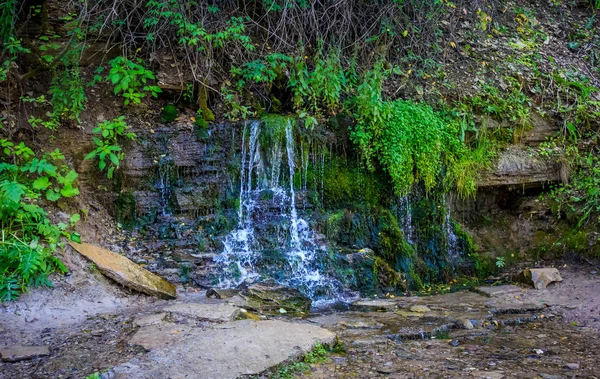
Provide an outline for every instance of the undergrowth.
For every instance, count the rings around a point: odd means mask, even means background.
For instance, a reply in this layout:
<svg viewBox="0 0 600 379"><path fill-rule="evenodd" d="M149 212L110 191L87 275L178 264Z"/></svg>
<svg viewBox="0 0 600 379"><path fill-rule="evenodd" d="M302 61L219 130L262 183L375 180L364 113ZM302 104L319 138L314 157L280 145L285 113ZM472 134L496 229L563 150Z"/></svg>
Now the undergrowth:
<svg viewBox="0 0 600 379"><path fill-rule="evenodd" d="M0 243L0 301L14 300L29 287L52 286L48 276L54 272L64 273L68 270L53 253L62 246L61 237L72 237L68 230L79 218L79 214L75 214L66 222L54 222L43 206L44 201L56 202L62 198L75 197L79 192L75 184L78 175L65 164L63 155L57 150L39 157L22 142L17 145L4 139L0 143L3 157L0 167L0 223L2 232Z"/></svg>

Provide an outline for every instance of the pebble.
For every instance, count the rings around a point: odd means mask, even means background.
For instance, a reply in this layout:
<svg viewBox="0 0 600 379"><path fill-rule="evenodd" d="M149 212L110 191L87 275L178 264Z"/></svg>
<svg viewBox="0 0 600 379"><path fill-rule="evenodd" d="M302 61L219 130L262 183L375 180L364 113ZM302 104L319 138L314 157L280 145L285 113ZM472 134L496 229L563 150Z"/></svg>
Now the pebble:
<svg viewBox="0 0 600 379"><path fill-rule="evenodd" d="M575 363L569 363L565 365L565 368L572 370L576 370L580 368L579 364Z"/></svg>

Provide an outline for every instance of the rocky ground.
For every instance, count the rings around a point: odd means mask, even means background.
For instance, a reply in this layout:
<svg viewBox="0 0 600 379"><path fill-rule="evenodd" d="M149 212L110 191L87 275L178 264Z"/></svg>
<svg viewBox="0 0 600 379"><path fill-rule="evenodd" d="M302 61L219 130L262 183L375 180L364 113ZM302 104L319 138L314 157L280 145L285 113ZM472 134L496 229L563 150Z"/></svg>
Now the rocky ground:
<svg viewBox="0 0 600 379"><path fill-rule="evenodd" d="M600 338L598 334L600 275L593 267L561 267L563 282L552 284L545 290L528 289L512 286L423 297L404 297L364 300L354 303L345 312L326 310L302 316L280 313L273 309L256 310L245 299L238 296L216 299L199 290L178 288L179 299L170 301L129 294L115 287L98 274L86 278L68 278L54 290L36 290L15 303L5 304L0 309L0 352L3 360L0 364L0 378L83 378L95 372L104 372L104 378L228 378L256 374L262 377L283 377L273 367L300 357L317 342L332 343L337 335L343 347L330 355L326 363L312 364L309 372L296 372L296 376L319 378L367 378L378 377L401 378L431 377L440 378L543 378L600 377ZM18 350L24 346L37 346L34 350Z"/></svg>

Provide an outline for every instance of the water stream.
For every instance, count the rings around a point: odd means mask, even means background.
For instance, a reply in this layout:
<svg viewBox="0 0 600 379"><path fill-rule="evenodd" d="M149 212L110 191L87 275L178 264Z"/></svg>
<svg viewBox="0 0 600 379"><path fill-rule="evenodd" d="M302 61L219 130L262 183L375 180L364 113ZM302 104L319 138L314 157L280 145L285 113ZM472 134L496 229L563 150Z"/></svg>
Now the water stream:
<svg viewBox="0 0 600 379"><path fill-rule="evenodd" d="M338 296L341 286L333 277L324 272L324 262L327 256L327 247L319 245L316 240L314 231L307 220L298 215L297 201L300 194L296 191L295 182L296 175L300 175L300 190L306 192L303 182L308 168L303 149L299 150L302 161L296 162L296 146L292 122L288 119L283 126L269 128L259 121L247 122L242 135L239 203L237 228L224 238L222 253L216 256L215 260L219 267L219 288L233 288L245 283L260 281L274 281L280 284L296 288L313 299L333 299ZM283 263L268 261L267 256L281 256ZM269 146L261 146L261 137L270 138ZM302 169L300 173L296 172L296 164ZM271 227L265 230L265 224L275 228L275 233Z"/></svg>

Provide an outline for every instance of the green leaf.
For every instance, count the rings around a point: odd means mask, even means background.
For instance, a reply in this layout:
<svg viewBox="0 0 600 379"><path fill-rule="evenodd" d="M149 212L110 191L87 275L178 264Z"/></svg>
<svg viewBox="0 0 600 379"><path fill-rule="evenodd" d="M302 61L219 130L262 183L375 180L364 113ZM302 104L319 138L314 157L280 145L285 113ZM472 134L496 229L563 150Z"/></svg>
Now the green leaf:
<svg viewBox="0 0 600 379"><path fill-rule="evenodd" d="M33 189L40 190L45 190L50 184L48 177L47 177L43 176L45 177L40 177L34 181L32 185Z"/></svg>
<svg viewBox="0 0 600 379"><path fill-rule="evenodd" d="M60 194L53 190L50 190L46 192L46 199L53 202L59 200L61 196Z"/></svg>

